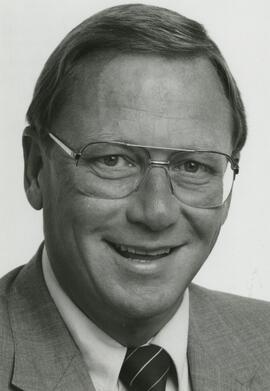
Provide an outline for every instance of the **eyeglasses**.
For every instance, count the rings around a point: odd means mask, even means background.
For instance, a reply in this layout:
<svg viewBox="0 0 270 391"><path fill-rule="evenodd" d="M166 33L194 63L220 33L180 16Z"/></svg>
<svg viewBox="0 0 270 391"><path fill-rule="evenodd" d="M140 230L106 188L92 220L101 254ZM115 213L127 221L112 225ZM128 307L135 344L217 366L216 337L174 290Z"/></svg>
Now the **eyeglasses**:
<svg viewBox="0 0 270 391"><path fill-rule="evenodd" d="M154 168L162 168L165 172L172 192L178 200L187 205L198 208L212 208L220 206L226 201L232 190L235 177L239 170L238 164L231 156L221 152L205 150L179 149L145 146L117 141L107 142L103 141L91 142L84 146L77 152L71 149L53 134L49 132L49 137L64 151L73 159L80 170L78 170L84 192L90 196L109 199L118 199L126 197L132 193L138 191L147 178L149 171ZM169 160L152 160L149 150L155 150L171 152Z"/></svg>

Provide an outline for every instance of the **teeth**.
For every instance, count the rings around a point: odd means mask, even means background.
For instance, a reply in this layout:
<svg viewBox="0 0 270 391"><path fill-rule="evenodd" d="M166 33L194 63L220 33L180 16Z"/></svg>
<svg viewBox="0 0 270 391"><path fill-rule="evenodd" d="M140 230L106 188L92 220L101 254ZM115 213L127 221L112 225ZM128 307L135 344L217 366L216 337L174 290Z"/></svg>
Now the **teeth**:
<svg viewBox="0 0 270 391"><path fill-rule="evenodd" d="M123 252L127 251L131 253L135 253L134 254L136 253L135 249L129 248L125 246L121 245L120 246L121 251L125 251Z"/></svg>
<svg viewBox="0 0 270 391"><path fill-rule="evenodd" d="M128 252L134 254L153 256L165 254L167 254L170 252L170 248L157 250L149 251L145 251L138 249L134 250L136 249L122 245L116 245L120 250L124 252Z"/></svg>

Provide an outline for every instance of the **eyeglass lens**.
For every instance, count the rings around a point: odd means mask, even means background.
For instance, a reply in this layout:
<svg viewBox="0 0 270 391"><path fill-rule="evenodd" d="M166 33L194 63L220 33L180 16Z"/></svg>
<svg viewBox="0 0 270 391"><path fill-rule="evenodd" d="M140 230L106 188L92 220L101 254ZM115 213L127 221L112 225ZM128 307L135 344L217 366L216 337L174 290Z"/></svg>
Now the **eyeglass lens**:
<svg viewBox="0 0 270 391"><path fill-rule="evenodd" d="M126 197L134 191L138 190L143 183L147 178L151 164L149 152L145 149L141 147L133 147L105 142L98 142L87 145L83 150L80 158L78 164L81 168L81 174L83 178L85 190L90 196L113 199ZM196 207L207 208L214 207L222 205L227 198L232 188L234 176L234 173L228 160L224 155L213 152L205 152L201 151L195 152L177 151L170 154L168 167L165 168L169 176L172 186L174 195L185 204ZM155 167L159 164L154 163Z"/></svg>

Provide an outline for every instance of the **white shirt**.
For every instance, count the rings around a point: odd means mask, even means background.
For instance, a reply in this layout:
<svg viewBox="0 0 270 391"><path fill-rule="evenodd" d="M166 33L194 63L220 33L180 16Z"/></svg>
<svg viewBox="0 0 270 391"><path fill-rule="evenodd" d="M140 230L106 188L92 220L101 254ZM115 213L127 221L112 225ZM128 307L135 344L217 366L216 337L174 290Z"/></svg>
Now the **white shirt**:
<svg viewBox="0 0 270 391"><path fill-rule="evenodd" d="M45 281L51 296L55 303L67 327L81 352L96 391L126 391L126 388L120 383L118 378L123 361L126 354L126 347L122 345L105 333L99 328L73 303L60 286L54 274L49 261L45 247L44 247L42 259L43 272ZM163 348L168 352L172 359L176 368L179 386L179 390L184 391L191 391L189 382L187 358L187 346L189 314L189 297L187 289L184 295L181 305L177 311L167 324L149 342L153 343ZM177 391L178 389L175 379L168 378L166 385L166 391Z"/></svg>

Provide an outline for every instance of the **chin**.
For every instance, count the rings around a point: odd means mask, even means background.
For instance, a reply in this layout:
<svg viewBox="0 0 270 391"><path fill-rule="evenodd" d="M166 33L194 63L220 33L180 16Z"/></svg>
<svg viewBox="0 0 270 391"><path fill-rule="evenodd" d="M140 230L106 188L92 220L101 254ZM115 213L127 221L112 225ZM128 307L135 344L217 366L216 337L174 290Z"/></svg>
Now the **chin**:
<svg viewBox="0 0 270 391"><path fill-rule="evenodd" d="M141 297L137 300L134 300L134 295L128 301L127 297L125 301L118 309L122 312L123 317L140 321L138 320L149 320L152 318L160 318L164 317L169 319L174 313L178 307L181 303L182 299L182 295L178 294L180 295L176 297L169 297L165 295L150 295L152 296L146 295L143 297Z"/></svg>

